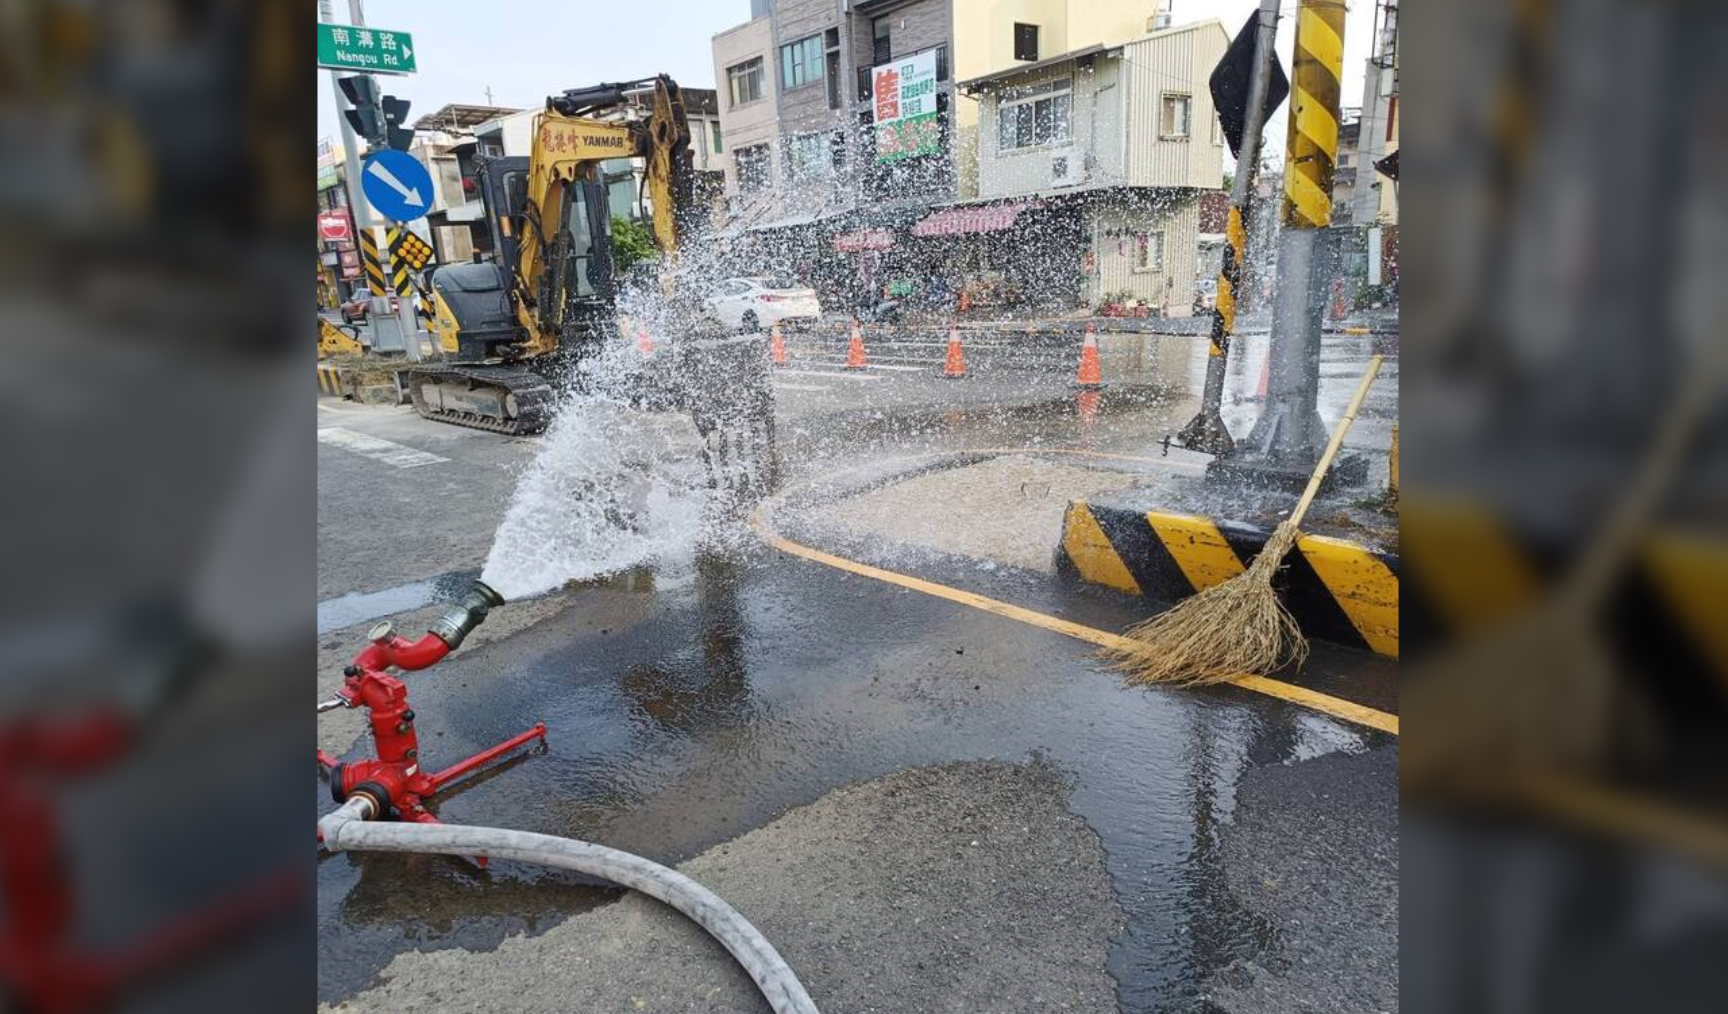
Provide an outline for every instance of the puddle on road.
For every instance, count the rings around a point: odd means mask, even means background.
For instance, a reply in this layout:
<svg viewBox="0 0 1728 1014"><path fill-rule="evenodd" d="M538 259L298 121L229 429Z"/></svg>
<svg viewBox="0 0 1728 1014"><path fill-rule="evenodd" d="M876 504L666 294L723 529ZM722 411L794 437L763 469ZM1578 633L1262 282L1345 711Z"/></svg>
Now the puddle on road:
<svg viewBox="0 0 1728 1014"><path fill-rule="evenodd" d="M558 619L453 658L419 677L414 692L429 756L455 759L541 719L550 726L548 751L520 758L435 804L450 822L524 828L592 840L676 864L844 785L910 767L960 760L1048 758L1075 781L1071 806L1100 836L1128 925L1107 956L1125 1010L1198 1010L1208 977L1238 959L1261 957L1276 944L1262 920L1240 908L1225 882L1221 845L1234 811L1236 782L1250 769L1338 750L1356 752L1375 742L1280 704L1221 692L1125 692L1107 675L1087 672L1072 646L1025 627L981 627L974 615L936 607L764 552L745 559L701 560L688 580L656 583L645 616L639 595L601 587L578 594ZM614 896L559 873L508 863L482 873L452 860L350 855L328 858L319 868L320 940L335 940L320 958L320 999L336 1000L365 988L396 952L410 948L490 950L509 934L533 933ZM1066 613L1086 623L1086 604L1078 599ZM625 598L635 600L633 623L622 622ZM320 782L320 812L332 806Z"/></svg>
<svg viewBox="0 0 1728 1014"><path fill-rule="evenodd" d="M352 593L320 602L317 607L317 631L319 635L421 608L437 601L458 599L472 581L480 575L478 569L447 573L428 579L370 593Z"/></svg>

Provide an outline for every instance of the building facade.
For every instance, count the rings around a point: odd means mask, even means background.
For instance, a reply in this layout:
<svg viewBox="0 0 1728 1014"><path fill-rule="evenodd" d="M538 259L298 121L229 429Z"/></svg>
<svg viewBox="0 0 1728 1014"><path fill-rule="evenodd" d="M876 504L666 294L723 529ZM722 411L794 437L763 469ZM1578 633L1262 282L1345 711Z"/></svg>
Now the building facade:
<svg viewBox="0 0 1728 1014"><path fill-rule="evenodd" d="M1201 196L1222 189L1223 139L1206 81L1230 42L1222 23L1212 20L1157 30L1117 46L1094 45L961 83L980 105L978 196L1069 219L1068 229L1031 231L1018 248L1044 262L1040 270L1053 282L1068 281L1073 299L1086 304L1143 306L1160 315L1179 316L1192 312L1198 275Z"/></svg>
<svg viewBox="0 0 1728 1014"><path fill-rule="evenodd" d="M777 209L808 212L816 199L827 214L856 208L858 194L877 204L890 182L900 194L918 193L929 203L977 198L977 104L954 89L954 82L1030 63L1082 46L1124 42L1147 32L1157 17L1146 0L756 0L751 5L752 20L714 36L713 51L726 153L726 191L738 210L755 210L764 221L777 217L762 196L776 187L785 191ZM917 61L919 73L934 79L929 95L935 117L916 151L885 147L877 125L886 108L877 104L876 83L906 61ZM884 162L901 162L890 173Z"/></svg>
<svg viewBox="0 0 1728 1014"><path fill-rule="evenodd" d="M1350 222L1360 230L1365 283L1378 287L1390 287L1395 300L1398 265L1398 205L1396 180L1379 169L1381 164L1399 150L1398 0L1377 0L1373 48L1365 67L1363 100L1358 137L1357 171L1350 200Z"/></svg>
<svg viewBox="0 0 1728 1014"><path fill-rule="evenodd" d="M1374 169L1375 164L1398 150L1398 6L1395 0L1378 0L1373 54L1367 59L1359 131L1360 168L1352 197L1351 219L1354 224L1366 226L1375 224L1397 226L1398 214L1395 183Z"/></svg>
<svg viewBox="0 0 1728 1014"><path fill-rule="evenodd" d="M1000 201L1009 191L982 185L979 98L956 86L958 82L1040 64L1077 48L1120 45L1147 33L1162 18L1146 0L755 0L750 21L713 37L713 50L725 151L724 173L731 235L808 232L796 242L762 243L763 257L794 249L800 262L775 266L865 298L866 292L901 289L950 256L959 236L993 231L1001 213L941 215L951 207ZM976 243L968 253L977 274L991 257ZM1138 167L1147 152L1122 150ZM1077 238L1077 227L1065 220L1060 227ZM1038 220L1037 209L1028 209L1027 225Z"/></svg>

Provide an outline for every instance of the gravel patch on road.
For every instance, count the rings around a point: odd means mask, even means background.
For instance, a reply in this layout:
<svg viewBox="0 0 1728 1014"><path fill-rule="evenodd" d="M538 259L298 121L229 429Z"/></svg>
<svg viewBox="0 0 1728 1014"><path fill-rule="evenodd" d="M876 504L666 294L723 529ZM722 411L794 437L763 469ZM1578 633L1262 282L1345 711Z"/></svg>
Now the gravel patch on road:
<svg viewBox="0 0 1728 1014"><path fill-rule="evenodd" d="M789 961L824 1014L862 1012L1115 1011L1115 984L1103 969L1110 941L1123 927L1097 836L1066 806L1070 788L1048 764L969 762L909 770L839 789L678 867L719 894L751 920ZM767 1011L767 1005L721 947L672 909L633 894L613 905L572 917L539 936L509 938L490 954L451 950L399 954L384 972L382 984L323 1012L406 1012L470 1010L708 1012Z"/></svg>
<svg viewBox="0 0 1728 1014"><path fill-rule="evenodd" d="M1025 455L1010 455L973 465L926 474L855 496L823 509L825 517L844 534L978 558L1039 572L1054 572L1053 553L1060 539L1063 514L1068 502L1132 487L1145 482L1145 474L1090 467Z"/></svg>

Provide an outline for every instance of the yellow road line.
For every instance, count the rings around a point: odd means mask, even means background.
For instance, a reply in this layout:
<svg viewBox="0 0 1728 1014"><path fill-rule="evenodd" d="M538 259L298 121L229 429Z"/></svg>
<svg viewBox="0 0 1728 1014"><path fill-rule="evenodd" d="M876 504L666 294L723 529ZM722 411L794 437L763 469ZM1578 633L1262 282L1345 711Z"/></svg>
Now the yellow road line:
<svg viewBox="0 0 1728 1014"><path fill-rule="evenodd" d="M833 568L916 591L1107 648L1127 647L1132 643L1125 637L970 592L829 554L782 537L768 527L763 510L752 521L759 534L775 549ZM1246 674L1233 681L1234 685L1394 735L1399 735L1399 716L1285 682Z"/></svg>

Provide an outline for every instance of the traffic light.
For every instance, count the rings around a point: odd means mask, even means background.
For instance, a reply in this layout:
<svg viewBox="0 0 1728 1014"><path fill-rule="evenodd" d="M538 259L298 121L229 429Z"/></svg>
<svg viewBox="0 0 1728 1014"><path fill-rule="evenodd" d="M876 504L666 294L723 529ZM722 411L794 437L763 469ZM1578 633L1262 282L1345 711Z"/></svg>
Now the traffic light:
<svg viewBox="0 0 1728 1014"><path fill-rule="evenodd" d="M383 96L381 103L382 114L387 136L387 147L405 151L411 146L415 132L413 128L405 125L407 114L410 107L410 101L390 96Z"/></svg>
<svg viewBox="0 0 1728 1014"><path fill-rule="evenodd" d="M372 145L380 145L385 141L386 127L383 111L380 106L380 93L376 82L370 75L356 75L337 79L340 89L353 107L342 112L356 134L364 138Z"/></svg>

